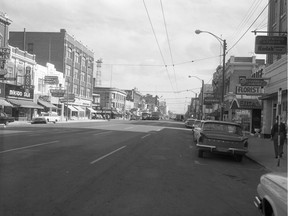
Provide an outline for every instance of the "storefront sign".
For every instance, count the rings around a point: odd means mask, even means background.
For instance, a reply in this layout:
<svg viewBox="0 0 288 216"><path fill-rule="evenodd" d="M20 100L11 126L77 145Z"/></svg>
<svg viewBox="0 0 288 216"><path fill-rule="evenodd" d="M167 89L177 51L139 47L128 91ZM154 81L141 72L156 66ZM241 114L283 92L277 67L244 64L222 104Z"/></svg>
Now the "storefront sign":
<svg viewBox="0 0 288 216"><path fill-rule="evenodd" d="M27 65L25 74L24 79L24 88L31 88L31 68L32 67L28 66Z"/></svg>
<svg viewBox="0 0 288 216"><path fill-rule="evenodd" d="M267 82L260 78L253 78L239 77L239 82L241 85L242 86L259 86L263 87L267 85Z"/></svg>
<svg viewBox="0 0 288 216"><path fill-rule="evenodd" d="M25 89L21 86L12 85L10 84L6 84L5 87L5 94L6 98L8 96L20 98L33 99L34 91L34 89L33 88Z"/></svg>
<svg viewBox="0 0 288 216"><path fill-rule="evenodd" d="M255 40L255 53L258 54L286 54L287 52L287 36L257 36Z"/></svg>
<svg viewBox="0 0 288 216"><path fill-rule="evenodd" d="M0 47L0 58L1 60L5 60L10 58L10 54L11 54L10 48Z"/></svg>
<svg viewBox="0 0 288 216"><path fill-rule="evenodd" d="M220 103L220 100L216 98L209 97L205 97L204 100L204 105L210 105Z"/></svg>
<svg viewBox="0 0 288 216"><path fill-rule="evenodd" d="M53 97L64 97L66 90L64 89L50 89L50 92Z"/></svg>
<svg viewBox="0 0 288 216"><path fill-rule="evenodd" d="M45 76L44 80L45 84L56 85L60 82L59 81L58 76Z"/></svg>
<svg viewBox="0 0 288 216"><path fill-rule="evenodd" d="M63 99L62 97L60 100L61 103L70 102L74 103L75 101L75 94L68 94L68 97L67 94L65 94Z"/></svg>
<svg viewBox="0 0 288 216"><path fill-rule="evenodd" d="M235 99L232 103L230 108L233 109L243 109L247 110L254 109L262 109L261 102L260 104L259 100L255 99Z"/></svg>
<svg viewBox="0 0 288 216"><path fill-rule="evenodd" d="M236 94L241 95L261 95L262 93L262 87L260 86L236 86Z"/></svg>

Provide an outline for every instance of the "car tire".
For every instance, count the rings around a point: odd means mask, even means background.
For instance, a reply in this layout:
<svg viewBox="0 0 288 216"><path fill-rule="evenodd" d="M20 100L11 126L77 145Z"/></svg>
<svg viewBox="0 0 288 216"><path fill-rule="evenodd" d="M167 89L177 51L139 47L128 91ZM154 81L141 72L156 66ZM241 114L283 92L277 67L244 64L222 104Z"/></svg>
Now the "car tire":
<svg viewBox="0 0 288 216"><path fill-rule="evenodd" d="M235 158L237 162L241 162L243 158L243 155L235 155Z"/></svg>
<svg viewBox="0 0 288 216"><path fill-rule="evenodd" d="M199 158L203 158L203 150L198 150L198 156Z"/></svg>

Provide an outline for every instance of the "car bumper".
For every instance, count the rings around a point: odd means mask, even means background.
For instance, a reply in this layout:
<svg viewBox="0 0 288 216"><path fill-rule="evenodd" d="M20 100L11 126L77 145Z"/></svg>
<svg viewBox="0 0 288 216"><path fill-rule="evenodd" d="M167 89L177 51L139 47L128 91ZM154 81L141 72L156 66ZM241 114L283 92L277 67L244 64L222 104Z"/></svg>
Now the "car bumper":
<svg viewBox="0 0 288 216"><path fill-rule="evenodd" d="M196 144L197 148L205 151L216 152L229 153L233 155L237 154L238 155L243 155L247 153L248 151L246 149L230 148L220 148L216 146L200 144Z"/></svg>
<svg viewBox="0 0 288 216"><path fill-rule="evenodd" d="M261 207L263 206L262 203L262 199L260 197L256 196L255 196L254 200L254 204L257 209L262 213L263 208Z"/></svg>

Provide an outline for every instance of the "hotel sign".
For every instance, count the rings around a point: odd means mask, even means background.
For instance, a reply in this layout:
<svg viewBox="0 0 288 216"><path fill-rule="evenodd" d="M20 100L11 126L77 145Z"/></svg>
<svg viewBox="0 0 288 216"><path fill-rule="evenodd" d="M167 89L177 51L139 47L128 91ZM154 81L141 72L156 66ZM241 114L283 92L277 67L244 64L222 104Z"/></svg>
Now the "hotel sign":
<svg viewBox="0 0 288 216"><path fill-rule="evenodd" d="M261 95L262 93L262 87L260 86L236 86L236 94L241 95Z"/></svg>

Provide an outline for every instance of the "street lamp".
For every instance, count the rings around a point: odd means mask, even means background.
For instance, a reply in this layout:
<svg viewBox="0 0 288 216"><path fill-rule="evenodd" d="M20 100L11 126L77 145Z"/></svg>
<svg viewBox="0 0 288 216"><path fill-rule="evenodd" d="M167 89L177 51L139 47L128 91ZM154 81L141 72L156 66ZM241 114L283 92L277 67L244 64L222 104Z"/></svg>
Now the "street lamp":
<svg viewBox="0 0 288 216"><path fill-rule="evenodd" d="M225 60L227 44L225 38L224 40L221 38L212 33L207 31L195 30L195 33L198 34L203 33L207 33L211 35L217 39L220 43L223 49L223 63L222 80L222 88L221 101L221 105L220 120L223 121L224 109L224 99L225 85L224 80L225 82Z"/></svg>
<svg viewBox="0 0 288 216"><path fill-rule="evenodd" d="M204 80L203 80L196 76L190 76L190 75L187 77L192 78L192 77L196 78L202 82L202 97L201 110L202 114L201 119L203 119L204 115Z"/></svg>

